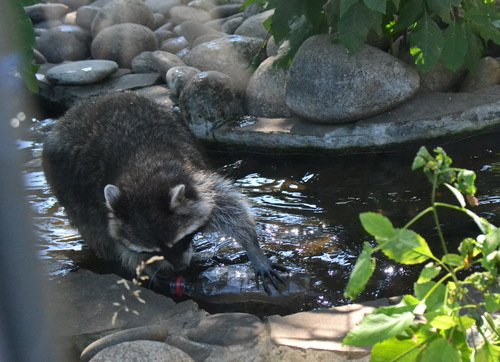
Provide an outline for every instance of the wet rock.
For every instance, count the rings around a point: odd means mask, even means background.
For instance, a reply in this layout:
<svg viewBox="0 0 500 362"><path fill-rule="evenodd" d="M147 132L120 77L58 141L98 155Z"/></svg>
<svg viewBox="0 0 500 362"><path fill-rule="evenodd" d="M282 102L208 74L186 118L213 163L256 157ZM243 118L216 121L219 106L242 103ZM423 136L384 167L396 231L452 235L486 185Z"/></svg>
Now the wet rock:
<svg viewBox="0 0 500 362"><path fill-rule="evenodd" d="M240 13L242 5L240 4L224 4L226 5L221 5L217 6L211 10L210 11L210 16L215 19L216 18L225 18L231 16L235 14Z"/></svg>
<svg viewBox="0 0 500 362"><path fill-rule="evenodd" d="M32 21L34 23L42 22L43 21L61 19L65 14L69 12L69 7L63 4L42 3L24 7L25 12Z"/></svg>
<svg viewBox="0 0 500 362"><path fill-rule="evenodd" d="M227 346L239 344L246 344L251 342L261 334L264 330L264 325L260 319L254 315L243 313L223 313L211 315L201 321L196 328L189 330L186 335L190 340L195 342L223 346Z"/></svg>
<svg viewBox="0 0 500 362"><path fill-rule="evenodd" d="M169 69L166 74L166 80L168 87L175 93L173 94L179 95L187 82L193 77L201 71L193 67L187 66L177 66Z"/></svg>
<svg viewBox="0 0 500 362"><path fill-rule="evenodd" d="M476 91L480 89L489 87L495 85L500 84L500 65L497 59L490 57L485 57L479 61L474 71L470 72L465 79L462 85L461 90L463 92L471 92Z"/></svg>
<svg viewBox="0 0 500 362"><path fill-rule="evenodd" d="M191 45L194 41L194 40L203 35L212 34L222 34L211 27L193 20L189 20L182 23L179 27L178 32L180 36L184 36L188 41Z"/></svg>
<svg viewBox="0 0 500 362"><path fill-rule="evenodd" d="M131 69L133 73L155 73L157 72L153 63L151 55L153 53L149 51L145 51L147 52L142 52L133 58L132 62L131 63Z"/></svg>
<svg viewBox="0 0 500 362"><path fill-rule="evenodd" d="M63 85L79 85L95 83L100 81L106 78L119 69L116 62L105 60L85 60L83 61L78 61L55 66L47 71L46 76L51 83Z"/></svg>
<svg viewBox="0 0 500 362"><path fill-rule="evenodd" d="M228 75L234 80L236 85L241 89L245 89L248 81L253 71L250 66L250 61L254 55L258 53L262 44L262 39L231 35L198 45L192 49L186 61L187 64L204 71L211 70L219 71Z"/></svg>
<svg viewBox="0 0 500 362"><path fill-rule="evenodd" d="M130 68L132 60L135 56L144 51L153 51L157 49L158 45L157 40L153 32L148 28L142 25L126 23L114 25L104 29L95 37L91 45L91 53L94 59L107 59L116 61L120 67Z"/></svg>
<svg viewBox="0 0 500 362"><path fill-rule="evenodd" d="M182 2L179 0L146 0L145 3L154 13L160 13L166 16L167 17L169 17L170 9L175 6L181 5Z"/></svg>
<svg viewBox="0 0 500 362"><path fill-rule="evenodd" d="M219 39L226 36L224 33L211 33L213 34L208 34L202 35L195 39L193 43L192 42L192 47L195 47L203 43L209 42L214 40Z"/></svg>
<svg viewBox="0 0 500 362"><path fill-rule="evenodd" d="M244 21L235 31L234 34L245 36L254 37L265 39L268 33L263 24L264 21L274 14L274 10L267 10L267 11L251 16Z"/></svg>
<svg viewBox="0 0 500 362"><path fill-rule="evenodd" d="M184 66L185 64L177 55L164 51L154 51L151 55L153 64L157 72L164 78L165 78L167 72L170 68L178 66Z"/></svg>
<svg viewBox="0 0 500 362"><path fill-rule="evenodd" d="M72 61L86 59L89 55L90 34L83 29L77 26L67 25L61 25L42 33L38 39L36 48L44 55L48 62L53 63L59 63L63 61L71 60Z"/></svg>
<svg viewBox="0 0 500 362"><path fill-rule="evenodd" d="M160 49L168 52L176 54L177 53L183 49L189 46L189 42L188 41L185 37L181 36L177 37L174 37L166 40L161 43Z"/></svg>
<svg viewBox="0 0 500 362"><path fill-rule="evenodd" d="M160 361L183 362L190 362L194 361L189 355L177 348L161 342L153 341L134 341L132 342L125 342L105 349L100 352L89 361L94 362L137 362Z"/></svg>
<svg viewBox="0 0 500 362"><path fill-rule="evenodd" d="M154 17L152 11L146 6L142 0L115 0L100 9L94 18L91 28L92 34L95 36L102 30L113 25L127 23L132 23L142 25L150 29L154 28Z"/></svg>
<svg viewBox="0 0 500 362"><path fill-rule="evenodd" d="M245 104L248 114L260 117L276 118L281 117L290 117L291 113L288 108L285 102L285 86L286 70L275 65L275 58L271 57L261 63L250 79L247 88L245 98Z"/></svg>
<svg viewBox="0 0 500 362"><path fill-rule="evenodd" d="M236 118L243 113L241 97L234 87L230 77L222 73L214 71L199 72L187 82L182 91L180 97L180 106L183 117L190 125L193 132L197 135L209 135L218 124L222 124Z"/></svg>
<svg viewBox="0 0 500 362"><path fill-rule="evenodd" d="M410 98L415 94L419 87L419 77L416 71L406 64L384 52L370 46L364 46L362 50L355 54L349 55L344 47L338 44L332 44L328 35L319 35L307 39L299 49L289 70L286 82L285 100L288 106L293 112L301 117L320 123L338 123L365 118L392 108Z"/></svg>
<svg viewBox="0 0 500 362"><path fill-rule="evenodd" d="M99 11L100 9L99 7L91 6L83 6L79 8L78 9L76 15L76 23L81 27L87 30L90 30L91 28L92 23L96 15Z"/></svg>
<svg viewBox="0 0 500 362"><path fill-rule="evenodd" d="M191 20L196 21L200 23L203 23L211 19L209 14L207 11L186 6L175 6L170 9L170 18L172 22L176 25L180 24L186 21Z"/></svg>

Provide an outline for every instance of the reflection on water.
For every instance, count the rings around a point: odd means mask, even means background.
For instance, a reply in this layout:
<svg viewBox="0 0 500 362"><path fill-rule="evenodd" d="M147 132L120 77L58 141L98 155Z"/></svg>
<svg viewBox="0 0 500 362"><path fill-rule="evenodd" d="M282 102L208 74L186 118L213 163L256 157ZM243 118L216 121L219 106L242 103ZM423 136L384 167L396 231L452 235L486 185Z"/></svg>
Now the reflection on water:
<svg viewBox="0 0 500 362"><path fill-rule="evenodd" d="M389 217L398 227L428 205L429 185L423 176L410 170L411 162L418 146L408 151L395 153L381 153L328 157L284 156L210 153L213 165L232 179L252 203L257 222L258 234L263 248L273 261L283 264L293 272L307 274L310 278L310 299L304 308L338 305L347 302L341 297L349 275L364 240L371 240L363 233L358 220L358 213L368 211L378 211ZM80 259L85 259L88 253L77 231L70 226L64 212L48 188L40 164L41 143L35 131L31 140L19 140L18 147L29 158L23 170L29 201L35 217L35 227L38 232L40 257L48 264L50 275L61 275L75 268ZM443 146L454 160L455 165L472 169L478 173L478 198L481 204L475 211L495 223L500 225L500 146L497 141L499 134L489 134ZM406 268L379 256L376 272L362 298L369 299L409 292L420 267ZM204 266L246 263L246 258L240 247L229 241L223 241L217 236L198 235L195 240L198 264ZM473 236L477 233L472 224L461 219L446 223L447 214L442 217L445 231L451 243L456 243L464 236ZM434 236L431 220L424 220L418 231L422 232L432 246ZM53 121L47 120L36 124L36 129L42 129ZM438 196L448 198L447 193Z"/></svg>

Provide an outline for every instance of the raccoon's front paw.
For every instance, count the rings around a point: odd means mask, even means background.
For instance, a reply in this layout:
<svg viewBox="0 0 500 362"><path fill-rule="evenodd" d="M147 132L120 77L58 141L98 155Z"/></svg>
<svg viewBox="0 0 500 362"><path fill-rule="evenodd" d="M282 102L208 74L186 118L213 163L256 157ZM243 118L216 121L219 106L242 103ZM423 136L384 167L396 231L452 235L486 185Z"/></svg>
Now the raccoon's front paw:
<svg viewBox="0 0 500 362"><path fill-rule="evenodd" d="M281 289L278 285L284 286L285 282L276 270L283 272L286 272L287 270L284 266L277 264L273 264L268 261L267 265L254 266L255 270L256 283L259 290L260 286L260 279L262 279L262 284L265 292L269 295L271 295L271 290L269 287L268 283L269 281L277 291L281 293Z"/></svg>

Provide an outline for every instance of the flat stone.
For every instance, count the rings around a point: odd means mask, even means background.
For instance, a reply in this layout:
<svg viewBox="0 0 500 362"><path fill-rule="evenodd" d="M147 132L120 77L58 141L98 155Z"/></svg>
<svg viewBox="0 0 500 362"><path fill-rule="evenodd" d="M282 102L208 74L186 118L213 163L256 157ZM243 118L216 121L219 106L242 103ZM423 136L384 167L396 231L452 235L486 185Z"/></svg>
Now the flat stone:
<svg viewBox="0 0 500 362"><path fill-rule="evenodd" d="M226 346L250 343L264 331L264 325L260 319L254 315L243 313L223 313L221 314L213 314L202 320L197 327L189 330L186 335L191 341L213 345Z"/></svg>
<svg viewBox="0 0 500 362"><path fill-rule="evenodd" d="M121 343L103 350L90 360L92 362L159 362L163 361L180 362L192 362L193 360L189 355L177 348L161 342L153 341L134 341Z"/></svg>
<svg viewBox="0 0 500 362"><path fill-rule="evenodd" d="M118 65L115 61L101 60L86 60L82 61L77 61L56 66L48 70L46 76L49 81L55 84L66 85L79 85L96 83L106 78L116 71L118 70Z"/></svg>
<svg viewBox="0 0 500 362"><path fill-rule="evenodd" d="M138 89L148 87L160 83L161 79L160 75L153 73L145 73L141 74L127 74L116 77L112 77L102 82L94 84L81 86L65 86L61 85L53 86L49 86L40 81L40 95L49 101L62 105L67 108L73 105L76 101L93 96L110 92L115 92Z"/></svg>
<svg viewBox="0 0 500 362"><path fill-rule="evenodd" d="M271 149L292 152L304 151L308 152L319 151L325 152L370 150L390 147L395 145L453 135L466 135L490 129L497 129L500 125L500 86L494 86L475 93L428 93L420 94L409 101L390 111L364 120L336 125L326 125L316 124L295 118L255 118L250 122L246 120L240 123L222 126L209 135L199 134L199 137L229 146L237 146L241 150Z"/></svg>
<svg viewBox="0 0 500 362"><path fill-rule="evenodd" d="M372 312L375 308L357 304L306 312L302 312L287 316L274 316L268 317L268 323L271 341L278 345L285 345L305 349L315 349L335 351L345 353L351 357L362 357L368 354L368 350L360 348L342 345L342 341L346 334L362 320L365 315Z"/></svg>

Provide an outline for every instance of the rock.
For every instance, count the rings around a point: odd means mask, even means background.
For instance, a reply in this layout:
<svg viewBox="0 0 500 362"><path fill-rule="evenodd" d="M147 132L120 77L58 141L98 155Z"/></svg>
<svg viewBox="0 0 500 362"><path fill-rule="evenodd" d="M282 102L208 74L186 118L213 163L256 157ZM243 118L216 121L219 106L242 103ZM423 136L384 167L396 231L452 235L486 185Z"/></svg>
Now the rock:
<svg viewBox="0 0 500 362"><path fill-rule="evenodd" d="M56 27L60 25L63 25L62 20L58 19L54 20L49 20L40 22L34 25L35 35L37 32L37 30L41 29L48 30L52 28Z"/></svg>
<svg viewBox="0 0 500 362"><path fill-rule="evenodd" d="M491 57L486 57L481 59L474 70L467 75L461 87L461 92L471 92L476 91L480 89L489 87L495 85L500 84L500 66L498 60Z"/></svg>
<svg viewBox="0 0 500 362"><path fill-rule="evenodd" d="M142 88L134 91L134 92L147 97L151 99L160 105L169 109L171 109L175 106L177 102L172 99L174 95L172 91L164 85L154 85L154 86Z"/></svg>
<svg viewBox="0 0 500 362"><path fill-rule="evenodd" d="M245 36L254 37L265 39L269 33L262 23L275 13L273 9L251 16L242 22L243 23L235 30L234 34Z"/></svg>
<svg viewBox="0 0 500 362"><path fill-rule="evenodd" d="M211 345L199 343L194 342L182 336L169 335L165 342L184 351L190 356L197 362L201 362L206 360L212 353L215 348Z"/></svg>
<svg viewBox="0 0 500 362"><path fill-rule="evenodd" d="M119 69L116 62L105 60L85 60L83 61L78 61L55 66L47 71L46 76L51 83L65 85L79 85L95 83L100 81L106 78Z"/></svg>
<svg viewBox="0 0 500 362"><path fill-rule="evenodd" d="M148 28L142 25L125 23L114 25L104 29L95 37L91 45L91 53L94 59L107 59L116 61L120 67L130 68L132 60L135 56L144 51L153 51L157 49L158 45L157 40L153 32Z"/></svg>
<svg viewBox="0 0 500 362"><path fill-rule="evenodd" d="M217 6L210 10L210 14L211 18L215 19L216 18L225 18L231 16L235 14L240 13L242 6L241 4L224 4L226 5L221 5Z"/></svg>
<svg viewBox="0 0 500 362"><path fill-rule="evenodd" d="M170 9L170 18L173 23L177 25L189 20L193 20L198 22L203 23L211 19L209 13L206 11L194 8L187 6L175 6Z"/></svg>
<svg viewBox="0 0 500 362"><path fill-rule="evenodd" d="M192 47L195 47L203 43L209 42L214 40L219 39L226 36L224 33L213 33L209 34L201 35L200 37L196 38L192 44Z"/></svg>
<svg viewBox="0 0 500 362"><path fill-rule="evenodd" d="M156 37L159 43L161 44L165 41L169 39L178 37L177 34L172 31L164 29L165 28L161 27L160 28L154 31ZM185 44L189 44L186 39Z"/></svg>
<svg viewBox="0 0 500 362"><path fill-rule="evenodd" d="M288 108L285 102L285 86L286 70L281 67L275 65L275 58L271 57L261 63L250 79L247 87L245 99L245 104L248 114L255 116L273 118L286 117L290 117L291 113Z"/></svg>
<svg viewBox="0 0 500 362"><path fill-rule="evenodd" d="M76 15L76 21L77 25L78 25L84 29L89 30L91 29L91 26L94 19L97 13L99 12L100 8L93 6L83 6L79 8L78 9Z"/></svg>
<svg viewBox="0 0 500 362"><path fill-rule="evenodd" d="M275 41L273 36L271 36L268 40L267 44L266 45L266 53L269 58L278 54L278 50L279 48Z"/></svg>
<svg viewBox="0 0 500 362"><path fill-rule="evenodd" d="M152 52L148 51L144 51L146 52L142 52L133 58L131 65L131 69L133 73L157 73L151 57Z"/></svg>
<svg viewBox="0 0 500 362"><path fill-rule="evenodd" d="M177 66L169 69L166 74L166 80L168 87L175 93L173 94L179 95L187 82L194 76L201 71L193 67L187 66Z"/></svg>
<svg viewBox="0 0 500 362"><path fill-rule="evenodd" d="M33 23L36 23L49 20L54 20L61 19L65 14L69 12L69 7L63 4L42 3L24 7L26 13Z"/></svg>
<svg viewBox="0 0 500 362"><path fill-rule="evenodd" d="M43 54L36 49L33 49L33 59L36 65L37 64L42 64L47 63L47 61Z"/></svg>
<svg viewBox="0 0 500 362"><path fill-rule="evenodd" d="M150 29L154 28L155 21L154 20L154 16L152 12L145 4L142 0L113 0L113 1L99 10L92 23L91 30L94 37L102 30L113 25L127 23L132 23L142 25Z"/></svg>
<svg viewBox="0 0 500 362"><path fill-rule="evenodd" d="M229 19L222 24L221 29L224 33L230 34L234 34L234 33L239 26L243 23L244 19L242 16L238 16L240 17L235 17L231 19Z"/></svg>
<svg viewBox="0 0 500 362"><path fill-rule="evenodd" d="M105 349L100 352L89 361L94 362L152 362L157 361L186 362L190 362L194 361L188 354L177 348L161 342L153 341L134 341L132 342L125 342Z"/></svg>
<svg viewBox="0 0 500 362"><path fill-rule="evenodd" d="M181 92L179 105L183 116L190 126L195 135L210 135L216 126L235 119L243 113L241 97L234 87L232 79L228 76L222 73L214 71L207 71L198 73L188 81Z"/></svg>
<svg viewBox="0 0 500 362"><path fill-rule="evenodd" d="M58 63L69 60L72 61L86 59L89 55L90 34L78 26L66 25L60 25L45 32L38 38L36 47L50 63Z"/></svg>
<svg viewBox="0 0 500 362"><path fill-rule="evenodd" d="M58 3L63 4L69 7L70 10L75 10L82 6L84 6L88 5L94 1L92 0L56 0L57 2Z"/></svg>
<svg viewBox="0 0 500 362"><path fill-rule="evenodd" d="M164 25L166 21L166 17L162 14L158 13L154 13L153 15L154 19L154 24L152 29L155 30L159 28Z"/></svg>
<svg viewBox="0 0 500 362"><path fill-rule="evenodd" d="M211 34L224 35L209 26L192 20L188 20L179 25L178 34L186 38L191 45L194 41L194 40L203 35Z"/></svg>
<svg viewBox="0 0 500 362"><path fill-rule="evenodd" d="M116 345L120 343L141 340L164 342L168 335L168 330L166 324L156 324L128 329L107 335L93 342L82 351L80 358L80 362L87 362L103 349Z"/></svg>
<svg viewBox="0 0 500 362"><path fill-rule="evenodd" d="M239 344L246 344L254 341L264 330L264 325L260 319L254 315L243 313L223 313L211 315L201 321L196 328L193 328L187 332L186 336L192 341L200 343L223 346L227 346Z"/></svg>
<svg viewBox="0 0 500 362"><path fill-rule="evenodd" d="M409 66L386 53L370 46L365 46L356 54L348 55L347 51L341 44L332 44L328 35L318 35L307 39L299 49L289 70L286 82L285 95L286 104L292 112L306 119L322 123L340 123L365 118L392 108L410 98L415 94L419 86L419 77L417 72Z"/></svg>
<svg viewBox="0 0 500 362"><path fill-rule="evenodd" d="M63 18L63 23L67 25L78 25L76 22L76 11L72 11L74 12L67 13Z"/></svg>
<svg viewBox="0 0 500 362"><path fill-rule="evenodd" d="M170 68L178 66L184 66L185 64L177 55L164 51L157 50L159 51L154 51L151 55L154 66L158 73L164 78L165 78L167 72Z"/></svg>
<svg viewBox="0 0 500 362"><path fill-rule="evenodd" d="M160 13L167 17L169 16L170 10L172 7L176 6L181 5L181 1L179 0L146 0L145 5L149 7L154 13Z"/></svg>
<svg viewBox="0 0 500 362"><path fill-rule="evenodd" d="M255 38L244 37L235 35L231 35L198 45L192 49L186 61L187 64L204 71L211 70L215 70L229 75L240 89L245 89L252 72L250 65L251 58L259 52L262 44L262 40Z"/></svg>
<svg viewBox="0 0 500 362"><path fill-rule="evenodd" d="M442 63L438 63L433 69L425 73L419 72L421 83L420 90L425 91L444 92L454 90L462 78L463 80L464 70L462 69L454 72L444 67Z"/></svg>
<svg viewBox="0 0 500 362"><path fill-rule="evenodd" d="M168 39L162 42L160 48L161 50L169 52L174 54L189 46L189 42L188 41L185 37L181 36L177 37L176 37Z"/></svg>
<svg viewBox="0 0 500 362"><path fill-rule="evenodd" d="M215 5L213 0L192 0L187 3L187 6L203 10L208 11L208 12L213 9L216 5Z"/></svg>
<svg viewBox="0 0 500 362"><path fill-rule="evenodd" d="M327 310L323 309L316 311L303 312L283 317L279 316L272 316L268 317L268 322L271 341L278 345L285 345L297 348L308 349L317 349L334 351L346 354L348 358L359 358L365 356L370 352L366 349L342 345L342 341L346 334L368 314L372 312L374 308L356 304L332 308Z"/></svg>

